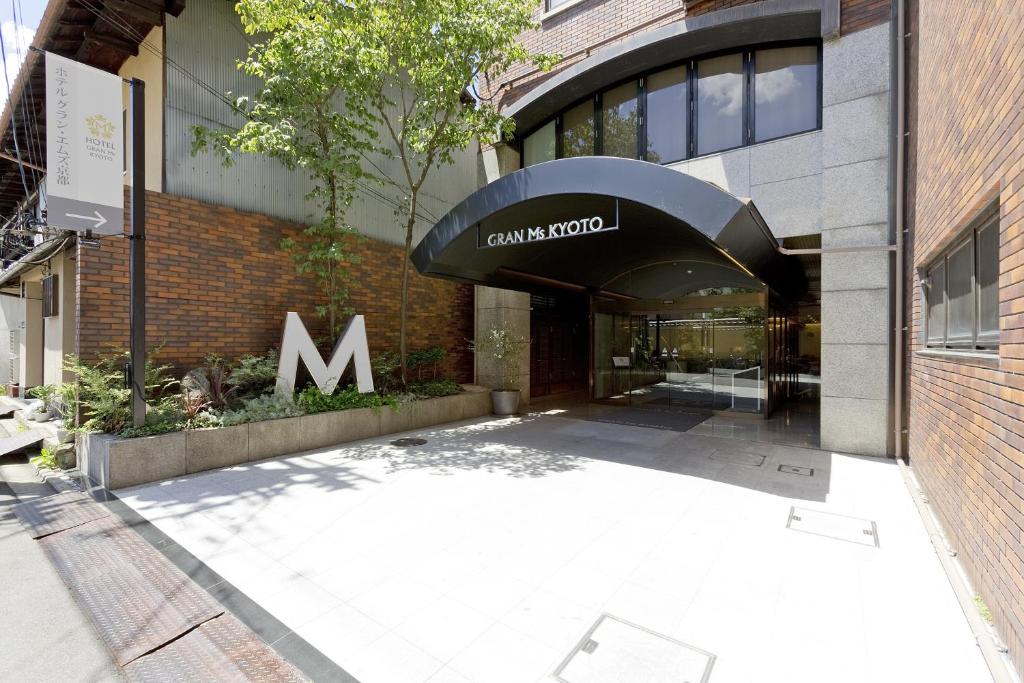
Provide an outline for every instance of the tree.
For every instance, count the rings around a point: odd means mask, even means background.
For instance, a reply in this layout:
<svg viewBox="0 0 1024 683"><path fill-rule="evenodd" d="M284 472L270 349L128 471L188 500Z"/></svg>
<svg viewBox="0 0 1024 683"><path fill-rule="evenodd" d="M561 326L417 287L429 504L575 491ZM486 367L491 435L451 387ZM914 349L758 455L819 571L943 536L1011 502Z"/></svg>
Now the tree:
<svg viewBox="0 0 1024 683"><path fill-rule="evenodd" d="M223 154L227 165L237 152L264 154L280 160L288 169L306 171L315 185L310 194L323 211L323 218L306 228L299 239L282 239L281 247L291 254L298 273L313 273L324 294L325 303L316 308L319 315L328 319L332 334L338 334L348 295L349 265L358 259L351 249L355 231L343 220L363 173L361 165L364 153L370 149L374 131L367 129L370 119L359 111L361 96L345 102L349 75L358 69L351 46L351 10L343 3L332 0L242 0L235 6L246 34L260 37L237 67L260 82L259 91L252 97L238 97L231 106L243 123L237 128L194 127L193 153L209 149Z"/></svg>
<svg viewBox="0 0 1024 683"><path fill-rule="evenodd" d="M521 33L536 26L531 18L537 2L533 0L350 0L354 58L355 72L351 80L363 84L357 91L365 99L356 110L366 119L361 131L373 130L372 142L381 153L397 162L398 172L385 173L377 167L377 179L401 194L396 215L404 232L404 257L401 270L399 335L402 382L407 383L407 325L409 298L409 260L424 184L434 168L453 163L454 153L477 141L487 145L513 133L514 122L502 115L494 102L470 95L478 79L487 74L503 73L516 63L534 63L545 69L555 62L554 56L533 55L518 41Z"/></svg>

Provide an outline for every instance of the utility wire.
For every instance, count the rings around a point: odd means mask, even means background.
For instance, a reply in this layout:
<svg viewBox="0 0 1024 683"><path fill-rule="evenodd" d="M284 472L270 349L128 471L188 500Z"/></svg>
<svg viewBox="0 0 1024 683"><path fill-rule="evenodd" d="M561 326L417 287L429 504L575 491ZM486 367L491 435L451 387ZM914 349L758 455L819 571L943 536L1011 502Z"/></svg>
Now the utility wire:
<svg viewBox="0 0 1024 683"><path fill-rule="evenodd" d="M21 180L26 197L29 195L28 184L25 177L24 169L17 138L17 127L16 120L13 114L13 105L12 108L11 127L15 150L15 155L18 160L18 166ZM10 98L11 88L8 73L7 55L2 33L0 30L0 51L2 51L2 58L4 70L4 78L8 94Z"/></svg>

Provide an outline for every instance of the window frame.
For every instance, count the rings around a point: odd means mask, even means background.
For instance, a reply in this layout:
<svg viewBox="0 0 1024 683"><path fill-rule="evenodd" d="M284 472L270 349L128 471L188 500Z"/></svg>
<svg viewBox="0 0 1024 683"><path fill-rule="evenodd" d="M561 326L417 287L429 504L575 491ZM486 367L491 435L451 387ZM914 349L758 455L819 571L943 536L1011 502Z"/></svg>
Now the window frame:
<svg viewBox="0 0 1024 683"><path fill-rule="evenodd" d="M980 333L981 311L981 294L978 275L980 254L978 236L984 229L996 229L998 239L999 221L999 209L997 205L988 207L971 220L966 228L958 233L943 246L939 253L920 269L925 285L922 289L921 343L925 349L936 351L960 351L997 355L1000 343L1000 331ZM968 296L971 303L970 337L957 337L951 340L949 333L950 307L949 287L950 277L949 260L951 255L965 247L970 248L971 290ZM933 338L930 301L934 284L931 280L931 273L941 264L944 274L943 290L942 334ZM994 266L997 270L996 285L998 289L999 250ZM997 317L998 321L998 301L997 297Z"/></svg>
<svg viewBox="0 0 1024 683"><path fill-rule="evenodd" d="M681 126L684 137L685 157L661 164L668 165L800 135L822 130L823 113L823 42L819 39L777 41L704 53L666 63L624 79L609 83L581 98L577 99L516 137L515 142L520 153L520 168L525 168L521 141L554 119L556 123L556 159L564 158L562 146L562 118L565 113L590 100L594 108L594 153L598 156L603 155L603 140L601 121L602 93L632 81L638 84L637 105L638 115L637 154L635 158L646 161L647 139L647 79L650 75L679 66L687 66L687 82L686 104L682 113L685 118L685 126ZM817 49L816 127L755 142L754 90L755 84L754 64L756 51L760 50L814 45ZM700 155L696 153L698 120L696 103L698 98L697 65L702 60L739 53L742 59L743 86L742 143L736 146Z"/></svg>

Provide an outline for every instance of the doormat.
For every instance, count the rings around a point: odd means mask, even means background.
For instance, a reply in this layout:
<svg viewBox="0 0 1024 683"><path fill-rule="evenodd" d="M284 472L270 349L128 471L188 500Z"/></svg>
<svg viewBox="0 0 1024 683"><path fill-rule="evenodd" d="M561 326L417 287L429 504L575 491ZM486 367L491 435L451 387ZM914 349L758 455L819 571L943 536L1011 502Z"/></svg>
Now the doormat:
<svg viewBox="0 0 1024 683"><path fill-rule="evenodd" d="M709 679L715 658L713 654L609 614L602 614L554 672L555 678L562 683L706 683Z"/></svg>

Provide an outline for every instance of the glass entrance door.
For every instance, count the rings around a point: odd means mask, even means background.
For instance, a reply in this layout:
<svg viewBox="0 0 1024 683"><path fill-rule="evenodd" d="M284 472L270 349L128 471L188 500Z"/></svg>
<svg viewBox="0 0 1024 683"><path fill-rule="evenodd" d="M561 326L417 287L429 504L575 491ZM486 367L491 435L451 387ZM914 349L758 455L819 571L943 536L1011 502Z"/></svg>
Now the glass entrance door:
<svg viewBox="0 0 1024 683"><path fill-rule="evenodd" d="M656 302L663 305L644 306L644 302L614 305L620 310L601 311L595 308L593 331L594 382L592 395L595 400L639 408L701 412L723 411L766 414L768 406L766 388L769 376L766 370L766 308L762 305L713 305L717 303L760 303L757 298L722 295L681 302L688 305L674 310L665 306L674 302Z"/></svg>

